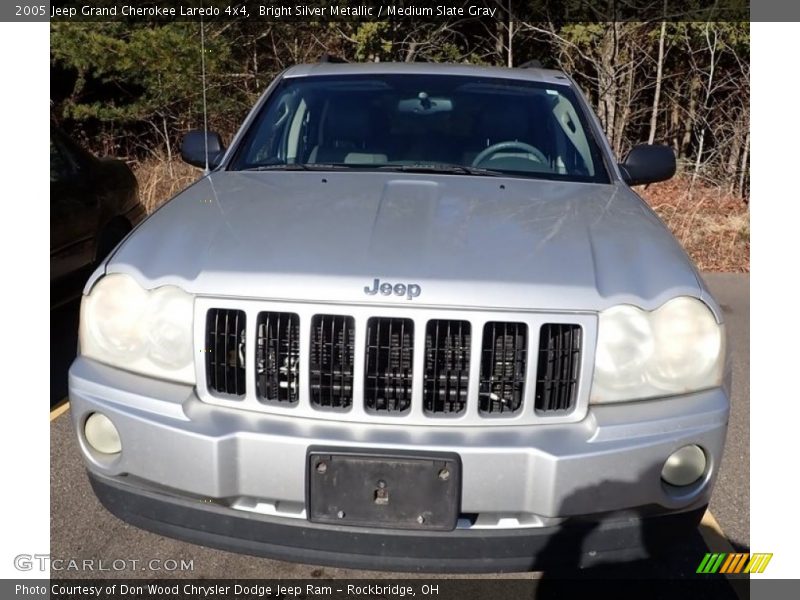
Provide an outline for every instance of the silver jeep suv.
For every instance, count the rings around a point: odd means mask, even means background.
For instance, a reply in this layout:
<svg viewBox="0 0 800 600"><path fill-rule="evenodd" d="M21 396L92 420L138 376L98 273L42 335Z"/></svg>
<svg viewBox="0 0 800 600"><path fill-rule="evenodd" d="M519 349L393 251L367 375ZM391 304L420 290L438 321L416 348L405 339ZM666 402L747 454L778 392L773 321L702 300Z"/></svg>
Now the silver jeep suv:
<svg viewBox="0 0 800 600"><path fill-rule="evenodd" d="M637 146L617 165L596 118L573 81L560 71L421 64L340 64L325 62L287 69L266 90L227 150L216 133L193 132L183 140L183 159L210 171L137 227L91 277L81 302L80 355L70 369L71 413L94 491L109 511L138 526L207 545L302 562L396 570L469 571L538 569L572 559L581 564L652 553L664 531L674 540L696 528L710 497L722 453L729 410L729 382L721 311L677 241L629 186L666 179L675 172L674 155L664 146Z"/></svg>

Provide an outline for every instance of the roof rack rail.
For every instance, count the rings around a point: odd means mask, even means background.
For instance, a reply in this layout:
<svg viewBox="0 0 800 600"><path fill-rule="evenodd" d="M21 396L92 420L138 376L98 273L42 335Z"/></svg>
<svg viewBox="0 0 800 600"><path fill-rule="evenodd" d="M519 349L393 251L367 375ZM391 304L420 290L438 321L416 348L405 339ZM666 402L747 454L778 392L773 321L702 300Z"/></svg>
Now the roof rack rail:
<svg viewBox="0 0 800 600"><path fill-rule="evenodd" d="M543 68L541 61L534 59L535 60L530 60L526 62L519 66L519 68L527 69L530 68Z"/></svg>
<svg viewBox="0 0 800 600"><path fill-rule="evenodd" d="M318 60L319 63L347 63L348 61L338 56L330 54L326 52L321 55Z"/></svg>

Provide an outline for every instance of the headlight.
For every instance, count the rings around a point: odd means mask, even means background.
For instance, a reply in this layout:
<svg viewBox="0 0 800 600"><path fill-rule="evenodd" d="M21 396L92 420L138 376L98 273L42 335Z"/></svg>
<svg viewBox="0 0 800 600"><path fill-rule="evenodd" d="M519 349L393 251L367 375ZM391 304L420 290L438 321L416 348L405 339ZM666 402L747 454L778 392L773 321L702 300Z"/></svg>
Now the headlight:
<svg viewBox="0 0 800 600"><path fill-rule="evenodd" d="M710 309L698 299L679 296L651 313L629 305L620 305L602 312L599 317L597 347L591 401L596 403L632 400L684 393L721 386L724 360L724 328L718 324Z"/></svg>
<svg viewBox="0 0 800 600"><path fill-rule="evenodd" d="M81 305L80 344L81 354L109 365L160 378L194 384L195 379L193 361L193 296L174 286L166 286L150 291L144 290L129 276L122 274L111 274L100 279L88 296L84 297Z"/></svg>

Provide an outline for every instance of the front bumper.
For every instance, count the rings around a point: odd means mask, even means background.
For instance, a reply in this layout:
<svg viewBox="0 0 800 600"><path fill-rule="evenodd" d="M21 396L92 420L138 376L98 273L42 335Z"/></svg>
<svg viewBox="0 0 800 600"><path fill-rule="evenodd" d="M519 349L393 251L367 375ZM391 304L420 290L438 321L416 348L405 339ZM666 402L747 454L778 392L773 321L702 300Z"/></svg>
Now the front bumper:
<svg viewBox="0 0 800 600"><path fill-rule="evenodd" d="M574 520L554 527L483 531L479 534L458 529L452 532L416 532L327 526L235 512L225 508L199 503L166 493L129 485L89 473L92 487L103 505L117 517L147 530L211 547L291 561L340 567L415 572L516 572L591 566L614 560L635 560L663 551L695 530L706 508L643 518L632 515Z"/></svg>
<svg viewBox="0 0 800 600"><path fill-rule="evenodd" d="M489 428L370 425L277 416L209 405L198 400L192 387L155 381L78 358L70 370L70 400L79 442L97 494L113 513L140 526L211 545L300 561L401 570L493 570L526 569L541 565L535 557L566 532L587 529L596 540L581 534L583 554L642 551L643 523L660 523L673 530L677 522L694 528L709 498L722 453L729 410L728 396L722 388L670 399L593 407L580 423ZM306 461L309 446L362 449L458 453L462 464L461 513L469 515L455 531L427 533L317 525L305 519ZM659 476L668 454L689 443L705 449L709 467L700 482L680 490L664 485ZM123 451L112 458L92 451L83 437L83 423L92 412L102 412L118 427ZM344 547L353 548L346 558L338 550Z"/></svg>

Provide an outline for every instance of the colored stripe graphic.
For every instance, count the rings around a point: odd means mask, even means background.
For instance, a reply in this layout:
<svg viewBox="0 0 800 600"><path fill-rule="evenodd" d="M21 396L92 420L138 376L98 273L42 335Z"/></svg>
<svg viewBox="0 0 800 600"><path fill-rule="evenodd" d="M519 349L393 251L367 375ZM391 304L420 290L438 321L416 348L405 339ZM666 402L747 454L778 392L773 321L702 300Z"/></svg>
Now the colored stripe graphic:
<svg viewBox="0 0 800 600"><path fill-rule="evenodd" d="M720 572L728 574L740 573L746 562L750 554L734 553L729 555L729 557L724 564Z"/></svg>
<svg viewBox="0 0 800 600"><path fill-rule="evenodd" d="M744 571L746 573L763 573L773 554L769 553L770 554L752 554L751 559Z"/></svg>
<svg viewBox="0 0 800 600"><path fill-rule="evenodd" d="M738 560L733 566L731 572L736 573L741 573L742 570L747 562L748 558L749 558L749 554L745 553L740 555Z"/></svg>
<svg viewBox="0 0 800 600"><path fill-rule="evenodd" d="M740 556L737 554L730 553L725 560L720 570L721 573L727 573L731 572L730 570L731 566Z"/></svg>
<svg viewBox="0 0 800 600"><path fill-rule="evenodd" d="M722 562L726 557L726 553L707 553L697 570L697 573L712 574L717 572Z"/></svg>
<svg viewBox="0 0 800 600"><path fill-rule="evenodd" d="M706 553L696 571L697 573L708 574L713 574L717 573L726 574L755 573L763 573L774 554L768 553L753 554L743 553Z"/></svg>
<svg viewBox="0 0 800 600"><path fill-rule="evenodd" d="M707 573L706 568L712 556L712 554L708 553L706 553L703 559L698 567L696 571L696 573Z"/></svg>

